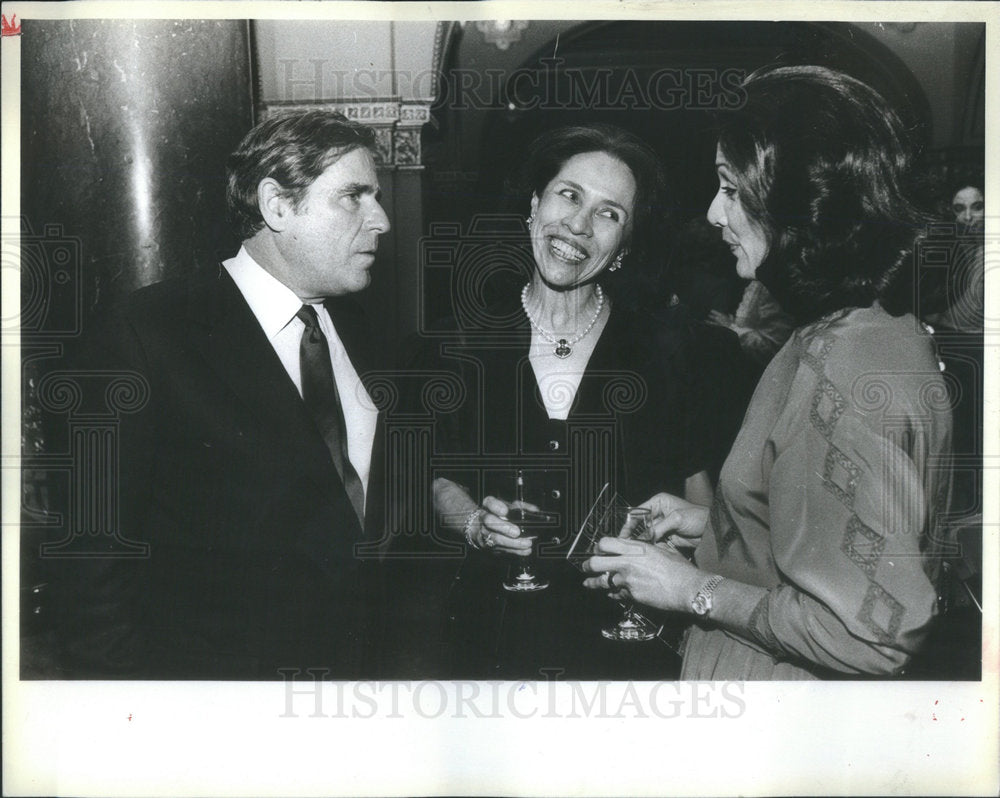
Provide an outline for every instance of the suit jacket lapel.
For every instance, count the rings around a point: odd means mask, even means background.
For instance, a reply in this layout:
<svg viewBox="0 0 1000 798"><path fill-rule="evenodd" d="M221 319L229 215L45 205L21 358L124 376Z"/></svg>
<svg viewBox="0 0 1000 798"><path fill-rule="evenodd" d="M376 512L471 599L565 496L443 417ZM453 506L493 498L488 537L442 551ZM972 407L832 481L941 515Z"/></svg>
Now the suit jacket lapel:
<svg viewBox="0 0 1000 798"><path fill-rule="evenodd" d="M201 331L197 338L207 361L245 404L260 420L260 424L274 430L275 437L287 443L290 455L304 476L316 484L316 499L350 507L348 498L325 445L293 384L256 319L235 284L223 268L205 284L194 282L190 295L191 329ZM356 520L352 530L360 537Z"/></svg>

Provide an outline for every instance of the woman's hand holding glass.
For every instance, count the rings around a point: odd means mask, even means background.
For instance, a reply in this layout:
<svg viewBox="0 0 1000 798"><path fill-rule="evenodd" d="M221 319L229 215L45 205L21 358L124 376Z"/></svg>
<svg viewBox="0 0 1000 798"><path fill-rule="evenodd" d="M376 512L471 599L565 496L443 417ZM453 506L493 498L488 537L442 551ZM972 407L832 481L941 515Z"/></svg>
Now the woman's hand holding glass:
<svg viewBox="0 0 1000 798"><path fill-rule="evenodd" d="M487 548L497 554L512 555L524 557L529 556L532 552L533 538L523 537L520 527L507 519L510 509L517 507L537 511L538 507L526 502L507 502L492 496L486 496L482 503L483 512L480 518L481 527L478 535L482 548Z"/></svg>
<svg viewBox="0 0 1000 798"><path fill-rule="evenodd" d="M708 523L709 508L666 493L659 493L640 505L651 510L649 527L653 542L661 542L676 549L692 549L697 546ZM620 537L630 537L626 533Z"/></svg>
<svg viewBox="0 0 1000 798"><path fill-rule="evenodd" d="M531 540L522 536L519 526L506 518L512 507L523 506L529 509L536 509L532 504L513 502L506 502L491 496L486 497L481 505L472 498L465 487L445 478L436 478L433 485L435 510L456 536L463 536L472 547L508 555L527 556L531 551Z"/></svg>
<svg viewBox="0 0 1000 798"><path fill-rule="evenodd" d="M690 562L679 550L695 548L703 533L708 519L708 508L662 492L638 506L651 510L647 534L641 539L633 539L629 526L625 523L618 537L602 537L596 544L596 554L583 564L584 570L598 575L586 579L584 585L590 588L609 592L614 599L635 602L667 611L689 611L691 598L697 593L706 575Z"/></svg>
<svg viewBox="0 0 1000 798"><path fill-rule="evenodd" d="M621 538L605 537L597 542L597 554L584 563L584 570L597 574L584 580L585 587L609 592L613 598L624 601L634 601L660 610L690 612L690 602L707 576L671 546Z"/></svg>

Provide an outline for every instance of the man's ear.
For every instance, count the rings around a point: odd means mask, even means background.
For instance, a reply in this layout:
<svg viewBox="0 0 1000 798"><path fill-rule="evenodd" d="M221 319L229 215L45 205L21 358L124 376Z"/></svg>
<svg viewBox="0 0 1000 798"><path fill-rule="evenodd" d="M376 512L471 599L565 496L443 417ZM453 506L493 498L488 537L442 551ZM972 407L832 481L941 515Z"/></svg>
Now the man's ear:
<svg viewBox="0 0 1000 798"><path fill-rule="evenodd" d="M532 195L530 204L531 216L535 216L539 203L539 199L537 193L533 192Z"/></svg>
<svg viewBox="0 0 1000 798"><path fill-rule="evenodd" d="M265 223L269 228L277 232L284 230L288 218L294 211L293 204L279 183L272 178L268 177L260 181L257 191L258 207Z"/></svg>

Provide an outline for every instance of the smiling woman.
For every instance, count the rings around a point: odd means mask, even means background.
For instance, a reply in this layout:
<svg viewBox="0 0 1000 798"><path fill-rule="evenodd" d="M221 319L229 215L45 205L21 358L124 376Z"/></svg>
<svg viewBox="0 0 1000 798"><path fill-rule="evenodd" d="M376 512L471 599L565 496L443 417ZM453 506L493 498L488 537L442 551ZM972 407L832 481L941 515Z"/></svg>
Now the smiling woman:
<svg viewBox="0 0 1000 798"><path fill-rule="evenodd" d="M627 254L625 243L632 222L636 184L631 172L623 162L603 152L590 152L572 156L540 196L534 194L531 201L531 242L537 268L536 280L556 289L566 290L585 284L598 275L614 260Z"/></svg>
<svg viewBox="0 0 1000 798"><path fill-rule="evenodd" d="M439 469L433 487L434 506L444 535L465 542L471 550L458 567L449 595L448 674L453 677L541 678L544 669L559 669L565 678L660 676L672 667L669 648L655 644L640 653L603 640L599 630L617 614L614 602L588 594L565 559L565 549L604 484L610 482L621 495L639 497L668 486L702 502L710 497L705 440L709 438L699 383L707 372L692 363L692 330L670 309L639 315L605 292L599 282L618 269L649 269L647 239L662 234L663 182L661 165L646 143L616 126L593 125L552 130L533 142L524 170L532 267L521 292L482 310L480 317L500 320L484 343L481 329L465 330L455 321L455 340L426 347L421 367L454 372L468 394L456 410L435 414L435 454L471 465ZM537 580L504 580L505 572L534 557ZM539 530L519 520L524 503L543 511L549 528Z"/></svg>

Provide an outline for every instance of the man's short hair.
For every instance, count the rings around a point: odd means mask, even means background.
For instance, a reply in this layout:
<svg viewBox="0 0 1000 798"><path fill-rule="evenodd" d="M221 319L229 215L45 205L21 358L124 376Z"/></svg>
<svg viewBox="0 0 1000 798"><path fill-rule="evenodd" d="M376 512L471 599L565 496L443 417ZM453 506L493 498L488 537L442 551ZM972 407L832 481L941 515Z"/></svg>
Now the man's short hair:
<svg viewBox="0 0 1000 798"><path fill-rule="evenodd" d="M227 208L230 222L242 240L250 238L265 225L258 204L258 185L266 178L274 179L297 208L308 188L330 165L352 150L366 148L374 153L376 147L375 134L371 128L349 120L339 113L325 110L280 114L263 121L250 130L227 160Z"/></svg>

